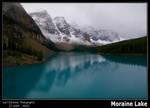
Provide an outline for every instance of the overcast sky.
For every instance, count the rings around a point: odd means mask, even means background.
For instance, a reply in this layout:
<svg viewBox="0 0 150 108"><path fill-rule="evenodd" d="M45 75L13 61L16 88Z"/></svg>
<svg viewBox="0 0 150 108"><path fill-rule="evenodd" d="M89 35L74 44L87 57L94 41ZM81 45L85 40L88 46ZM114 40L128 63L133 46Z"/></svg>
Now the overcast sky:
<svg viewBox="0 0 150 108"><path fill-rule="evenodd" d="M108 29L113 30L117 32L122 36L129 37L138 37L143 36L147 34L147 4L145 3L21 3L22 5L28 13L34 12L45 9L49 14L49 15L53 18L57 16L63 16L66 20L68 23L72 23L72 22L77 24L80 26L92 26L101 29Z"/></svg>

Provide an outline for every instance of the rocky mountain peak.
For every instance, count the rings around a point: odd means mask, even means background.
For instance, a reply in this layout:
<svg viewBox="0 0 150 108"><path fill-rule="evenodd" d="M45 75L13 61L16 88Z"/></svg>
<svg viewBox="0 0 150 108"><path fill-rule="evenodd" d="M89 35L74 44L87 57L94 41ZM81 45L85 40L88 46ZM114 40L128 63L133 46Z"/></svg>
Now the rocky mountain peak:
<svg viewBox="0 0 150 108"><path fill-rule="evenodd" d="M30 16L36 16L41 18L50 17L47 11L45 10L39 10L41 11L35 12L30 13Z"/></svg>
<svg viewBox="0 0 150 108"><path fill-rule="evenodd" d="M54 19L54 23L55 23L60 32L63 32L61 33L69 36L70 36L70 30L69 32L70 26L67 22L64 17L60 16L59 17L55 17Z"/></svg>
<svg viewBox="0 0 150 108"><path fill-rule="evenodd" d="M54 21L59 23L62 22L66 22L65 18L62 16L58 16L54 18Z"/></svg>
<svg viewBox="0 0 150 108"><path fill-rule="evenodd" d="M31 16L35 21L40 28L42 32L45 36L46 38L51 40L55 43L65 43L75 45L101 45L113 42L120 39L117 33L109 30L104 30L98 29L94 27L81 27L79 26L75 23L71 23L71 24L67 22L65 18L62 16L58 16L53 19L50 16L46 11L41 11L43 12L39 12L39 13L38 15L36 11L36 14L30 14ZM46 14L44 17L40 15L39 14Z"/></svg>
<svg viewBox="0 0 150 108"><path fill-rule="evenodd" d="M51 17L46 10L40 10L42 11L34 12L29 14L34 20L41 30L42 32L43 30L43 33L47 32L45 33L55 34L59 34L57 30L55 29L57 29L54 23L53 22L52 18Z"/></svg>

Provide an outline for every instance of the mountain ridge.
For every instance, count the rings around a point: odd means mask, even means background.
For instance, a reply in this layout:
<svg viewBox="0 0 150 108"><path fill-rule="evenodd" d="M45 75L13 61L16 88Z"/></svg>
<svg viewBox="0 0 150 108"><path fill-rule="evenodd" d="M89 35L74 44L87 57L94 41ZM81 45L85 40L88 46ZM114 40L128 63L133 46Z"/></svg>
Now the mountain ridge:
<svg viewBox="0 0 150 108"><path fill-rule="evenodd" d="M56 44L60 44L64 43L69 45L69 44L75 47L79 45L92 46L98 46L113 42L114 41L111 37L110 39L110 35L106 35L105 36L99 35L98 39L97 37L96 39L97 35L92 35L88 32L76 27L76 28L67 22L63 16L56 16L53 20L46 10L43 11L35 12L29 13L29 14L33 19L39 27L43 34L44 34L46 38L52 41ZM111 32L111 34L112 34L117 35L113 37L117 39L115 40L120 40L120 39L117 33L115 34L115 32ZM44 17L40 16L40 14L45 14ZM106 31L107 33L108 34L110 33L110 31ZM61 47L58 48L61 49ZM51 24L46 24L49 23ZM52 25L54 26L49 26ZM62 49L64 49L63 47ZM52 31L54 32L51 32Z"/></svg>
<svg viewBox="0 0 150 108"><path fill-rule="evenodd" d="M3 39L4 61L4 65L7 64L14 64L21 63L29 64L33 62L36 63L42 62L44 60L45 62L45 58L43 58L43 55L49 54L53 54L55 52L50 49L49 49L44 45L48 42L45 37L42 33L37 25L34 21L27 13L21 5L22 4L16 3L11 3L7 2L9 3L3 3L3 7L2 9L4 13L3 14L3 26L2 24L3 30L2 28L3 35ZM9 61L10 57L13 60ZM29 62L25 62L25 60L26 60ZM24 60L22 59L26 59ZM18 62L19 61L21 62Z"/></svg>

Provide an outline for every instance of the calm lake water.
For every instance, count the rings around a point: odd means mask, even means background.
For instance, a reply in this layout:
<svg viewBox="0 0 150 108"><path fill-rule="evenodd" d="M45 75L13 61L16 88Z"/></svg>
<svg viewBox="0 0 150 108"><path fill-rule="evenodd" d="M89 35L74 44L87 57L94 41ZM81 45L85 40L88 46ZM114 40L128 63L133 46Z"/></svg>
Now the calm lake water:
<svg viewBox="0 0 150 108"><path fill-rule="evenodd" d="M12 98L30 98L35 99L39 98L46 99L44 98L55 99L119 99L133 99L137 98L142 99L147 99L147 58L144 56L120 56L104 55L100 55L88 53L74 53L76 52L64 53L64 52L53 55L46 56L49 60L48 62L40 64L27 65L7 67L3 69L3 99Z"/></svg>

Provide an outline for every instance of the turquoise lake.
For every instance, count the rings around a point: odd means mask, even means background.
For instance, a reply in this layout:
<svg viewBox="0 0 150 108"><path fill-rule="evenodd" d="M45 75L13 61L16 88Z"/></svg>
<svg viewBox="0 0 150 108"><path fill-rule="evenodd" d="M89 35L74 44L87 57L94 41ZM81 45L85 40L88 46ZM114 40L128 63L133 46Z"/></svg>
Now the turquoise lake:
<svg viewBox="0 0 150 108"><path fill-rule="evenodd" d="M17 66L12 66L3 68L3 99L27 99L25 98L34 99L147 99L147 56L138 56L104 55L100 55L89 53L80 53L70 52L68 53L62 52L56 54L47 56L49 61L41 64L37 64Z"/></svg>

